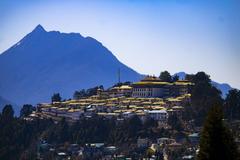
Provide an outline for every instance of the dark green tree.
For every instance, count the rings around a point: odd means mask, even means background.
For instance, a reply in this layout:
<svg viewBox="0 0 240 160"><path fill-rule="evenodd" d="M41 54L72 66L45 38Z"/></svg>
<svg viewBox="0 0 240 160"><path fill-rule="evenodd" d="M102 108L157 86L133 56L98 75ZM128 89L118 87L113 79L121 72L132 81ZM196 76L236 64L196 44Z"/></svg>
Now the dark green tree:
<svg viewBox="0 0 240 160"><path fill-rule="evenodd" d="M138 116L135 115L131 117L127 123L128 123L128 128L127 126L128 130L128 135L131 137L135 137L138 133L139 131L142 127L142 123Z"/></svg>
<svg viewBox="0 0 240 160"><path fill-rule="evenodd" d="M52 102L60 102L62 98L61 97L59 93L54 93L52 97L51 98Z"/></svg>
<svg viewBox="0 0 240 160"><path fill-rule="evenodd" d="M229 91L225 100L224 107L226 115L226 116L229 120L233 120L240 119L240 91L236 89L233 89Z"/></svg>
<svg viewBox="0 0 240 160"><path fill-rule="evenodd" d="M185 108L186 112L188 112L188 113L187 117L184 117L184 118L189 120L189 117L192 117L194 121L194 122L197 126L201 126L203 123L210 108L215 104L217 104L222 105L223 101L222 97L221 96L221 91L219 91L216 87L212 86L210 76L203 72L199 72L195 75L188 75L186 78L194 83L194 85L191 90L191 106Z"/></svg>
<svg viewBox="0 0 240 160"><path fill-rule="evenodd" d="M159 78L163 81L167 82L171 82L172 80L172 78L169 72L167 71L163 71L162 73L161 71Z"/></svg>
<svg viewBox="0 0 240 160"><path fill-rule="evenodd" d="M84 89L77 91L75 91L73 95L73 99L77 99L76 100L81 98L86 97L92 96L97 94L97 92L99 89L104 90L104 88L101 84L100 86L95 86L97 87L90 88L86 90Z"/></svg>
<svg viewBox="0 0 240 160"><path fill-rule="evenodd" d="M192 81L195 82L210 83L211 81L210 76L208 75L204 72L198 72L195 76L194 74Z"/></svg>
<svg viewBox="0 0 240 160"><path fill-rule="evenodd" d="M24 104L21 110L20 111L20 117L25 117L29 115L35 110L33 106L30 104Z"/></svg>
<svg viewBox="0 0 240 160"><path fill-rule="evenodd" d="M86 97L86 91L83 89L79 91L75 91L73 95L73 99L77 100L81 98Z"/></svg>
<svg viewBox="0 0 240 160"><path fill-rule="evenodd" d="M58 126L58 130L57 130L58 132L57 133L58 137L57 138L58 142L64 142L68 140L69 136L69 126L65 119L66 118L62 118L62 119L59 124Z"/></svg>
<svg viewBox="0 0 240 160"><path fill-rule="evenodd" d="M96 95L99 88L100 89L104 90L104 87L101 85L99 86L95 86L97 87L90 88L86 90L86 95L89 96Z"/></svg>
<svg viewBox="0 0 240 160"><path fill-rule="evenodd" d="M181 121L177 115L175 114L171 115L170 115L168 119L168 123L172 128L173 129L179 131L181 131L183 128L182 122Z"/></svg>
<svg viewBox="0 0 240 160"><path fill-rule="evenodd" d="M156 121L152 118L151 117L147 117L143 124L144 129L145 128L152 127L157 127L158 124L157 121Z"/></svg>
<svg viewBox="0 0 240 160"><path fill-rule="evenodd" d="M1 116L3 121L6 122L8 122L12 120L14 115L14 111L12 107L12 105L5 105L5 106L2 111L2 116Z"/></svg>
<svg viewBox="0 0 240 160"><path fill-rule="evenodd" d="M201 134L200 143L200 150L197 159L200 160L218 160L222 159L227 160L239 160L239 154L237 150L237 147L234 141L234 139L230 131L226 126L223 121L223 113L221 107L217 106L213 106L210 110L207 117Z"/></svg>

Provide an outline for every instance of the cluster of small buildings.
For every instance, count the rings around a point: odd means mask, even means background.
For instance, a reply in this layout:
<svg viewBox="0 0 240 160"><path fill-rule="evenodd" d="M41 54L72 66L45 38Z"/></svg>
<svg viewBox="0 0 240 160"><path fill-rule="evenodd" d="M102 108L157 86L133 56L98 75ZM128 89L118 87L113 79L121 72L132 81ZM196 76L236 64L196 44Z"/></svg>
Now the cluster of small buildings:
<svg viewBox="0 0 240 160"><path fill-rule="evenodd" d="M114 118L118 120L130 118L136 114L143 122L148 116L158 121L165 122L170 114L178 114L180 117L184 106L184 105L190 102L190 89L193 84L188 81L179 81L171 83L169 82L162 82L159 78L147 76L146 78L139 82L134 83L131 85L126 85L116 86L109 89L105 91L99 89L96 95L75 100L70 100L61 102L45 103L40 104L37 106L37 110L38 111L29 116L36 116L44 118L51 118L55 120L59 120L64 117L67 121L76 121L80 118L84 116L89 118L95 115L102 116L109 119Z"/></svg>
<svg viewBox="0 0 240 160"><path fill-rule="evenodd" d="M149 117L158 122L158 126L163 127L167 126L166 123L169 116L174 114L178 116L182 116L182 113L186 104L190 104L192 83L188 81L164 82L155 77L148 76L141 81L128 85L120 85L112 87L107 90L98 89L97 94L92 96L59 102L45 103L39 104L36 111L31 114L28 118L50 118L56 121L58 121L64 118L69 122L75 122L83 117L88 118L95 116L99 116L107 119L111 119L119 121L130 118L137 115L143 122ZM127 158L128 154L120 152L116 146L108 146L103 143L98 143L94 144L87 144L84 146L80 146L77 144L72 144L63 150L61 147L57 146L47 148L47 152L39 152L41 156L45 153L51 153L59 159L66 159L73 156L83 157L79 159L86 159L94 157L96 158L111 159L118 159ZM179 140L163 137L154 140L147 138L141 138L139 137L134 147L136 152L139 151L138 156L146 157L145 152L149 150L154 153L151 159L157 159L157 157L162 156L166 159L171 160L171 152L181 150L185 145ZM199 138L198 134L189 132L188 143L191 147L183 155L182 159L193 159L197 148L195 148L198 144ZM45 146L46 144L42 143L40 148Z"/></svg>
<svg viewBox="0 0 240 160"><path fill-rule="evenodd" d="M137 147L140 148L150 150L152 151L151 159L157 159L156 157L160 154L162 154L163 159L171 160L177 158L171 153L176 152L179 154L178 157L180 159L188 159L192 160L195 158L198 151L198 148L196 142L198 143L199 141L199 136L197 133L193 133L188 136L187 141L186 138L184 142L179 142L175 140L177 139L165 137L158 138L154 141L153 141L148 138L138 138L137 143Z"/></svg>
<svg viewBox="0 0 240 160"><path fill-rule="evenodd" d="M40 141L37 148L37 159L41 160L44 159L55 159L59 160L74 159L84 160L91 159L100 159L104 160L119 159L119 160L126 159L150 159L154 160L158 159L173 160L176 158L172 152L177 152L179 157L183 157L181 159L193 160L196 156L198 149L196 146L196 141L198 144L199 138L199 134L195 133L188 136L189 142L187 146L186 143L176 141L176 139L165 137L161 137L154 140L147 138L138 138L136 144L132 144L129 148L124 150L118 146L108 145L104 143L87 143L83 145L66 143L64 144L50 144L43 140ZM149 152L150 150L150 156Z"/></svg>
<svg viewBox="0 0 240 160"><path fill-rule="evenodd" d="M83 117L87 117L89 118L95 115L102 116L105 118L109 119L113 118L118 119L125 119L130 118L136 114L143 122L147 117L151 117L155 120L163 122L167 120L168 115L173 114L177 114L180 116L183 110L182 106L190 101L190 94L186 94L178 97L162 99L163 98L147 98L125 97L120 97L105 99L96 99L96 96L94 96L77 100L72 100L61 102L55 102L48 104L41 104L37 106L37 110L38 111L29 116L38 116L44 118L51 118L55 120L59 120L63 118L69 121L75 121L79 120L79 118Z"/></svg>
<svg viewBox="0 0 240 160"><path fill-rule="evenodd" d="M102 159L109 160L113 159L113 156L118 157L120 156L116 156L117 150L118 148L115 146L108 146L103 143L88 143L84 145L74 144L68 144L70 143L65 144L61 144L55 145L57 144L50 144L46 142L48 141L41 140L38 145L37 150L37 159L41 160L48 159L64 160L69 159L77 159L81 160L96 159Z"/></svg>

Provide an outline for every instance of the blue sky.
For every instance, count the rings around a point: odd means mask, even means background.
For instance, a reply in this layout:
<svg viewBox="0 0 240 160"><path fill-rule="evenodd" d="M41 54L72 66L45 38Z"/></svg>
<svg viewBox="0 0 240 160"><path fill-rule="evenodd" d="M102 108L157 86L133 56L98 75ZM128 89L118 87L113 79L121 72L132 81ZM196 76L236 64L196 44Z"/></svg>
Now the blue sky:
<svg viewBox="0 0 240 160"><path fill-rule="evenodd" d="M180 71L184 71L188 73L195 73L199 71L204 71L209 74L213 80L220 82L225 82L230 84L234 87L240 88L240 76L239 72L240 64L240 0L168 0L154 1L121 0L104 1L98 0L94 1L54 0L28 0L16 1L0 0L0 53L19 41L24 36L32 30L37 24L41 24L47 31L56 30L63 32L76 32L80 33L84 36L91 36L101 42L121 61L140 73L159 75L160 71L167 70L172 74Z"/></svg>

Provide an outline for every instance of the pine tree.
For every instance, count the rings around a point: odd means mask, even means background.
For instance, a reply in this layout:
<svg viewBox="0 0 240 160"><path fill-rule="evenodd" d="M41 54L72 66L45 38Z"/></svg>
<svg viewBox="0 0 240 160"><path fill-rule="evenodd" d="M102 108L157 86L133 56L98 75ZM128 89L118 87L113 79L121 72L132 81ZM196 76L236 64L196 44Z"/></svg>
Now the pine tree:
<svg viewBox="0 0 240 160"><path fill-rule="evenodd" d="M218 160L222 159L227 160L239 160L239 154L237 150L237 147L234 141L234 139L230 131L226 126L223 121L223 113L220 107L216 106L211 108L209 112L203 128L203 130L201 134L200 145L200 149L197 160Z"/></svg>
<svg viewBox="0 0 240 160"><path fill-rule="evenodd" d="M168 71L164 71L162 72L161 72L159 77L162 81L171 82L172 80L172 78L169 72Z"/></svg>
<svg viewBox="0 0 240 160"><path fill-rule="evenodd" d="M14 111L12 107L12 105L5 105L5 106L2 111L2 116L1 117L4 122L4 123L8 123L9 122L13 119L14 115Z"/></svg>
<svg viewBox="0 0 240 160"><path fill-rule="evenodd" d="M62 99L59 93L54 93L52 97L51 98L52 102L60 102Z"/></svg>
<svg viewBox="0 0 240 160"><path fill-rule="evenodd" d="M29 115L33 112L34 108L31 104L24 104L21 110L20 111L20 117L25 117Z"/></svg>
<svg viewBox="0 0 240 160"><path fill-rule="evenodd" d="M240 91L236 89L233 89L229 91L225 100L225 104L224 104L226 115L226 116L230 121L238 119L240 119Z"/></svg>

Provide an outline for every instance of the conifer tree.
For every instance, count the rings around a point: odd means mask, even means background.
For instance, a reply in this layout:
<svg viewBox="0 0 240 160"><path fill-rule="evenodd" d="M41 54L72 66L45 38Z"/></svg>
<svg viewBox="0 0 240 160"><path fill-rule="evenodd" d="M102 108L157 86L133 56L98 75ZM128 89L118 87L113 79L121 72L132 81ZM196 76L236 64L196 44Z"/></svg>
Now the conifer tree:
<svg viewBox="0 0 240 160"><path fill-rule="evenodd" d="M237 150L237 147L234 141L234 139L230 131L226 126L223 121L223 114L222 109L218 106L216 106L211 108L209 112L202 131L200 141L200 151L199 151L197 159L200 160L218 160L222 159L227 160L239 160L239 154Z"/></svg>
<svg viewBox="0 0 240 160"><path fill-rule="evenodd" d="M161 72L159 77L162 81L171 82L172 80L172 78L169 72L168 71L164 71L162 72Z"/></svg>
<svg viewBox="0 0 240 160"><path fill-rule="evenodd" d="M51 98L52 102L60 102L62 99L59 93L54 93L52 97Z"/></svg>

